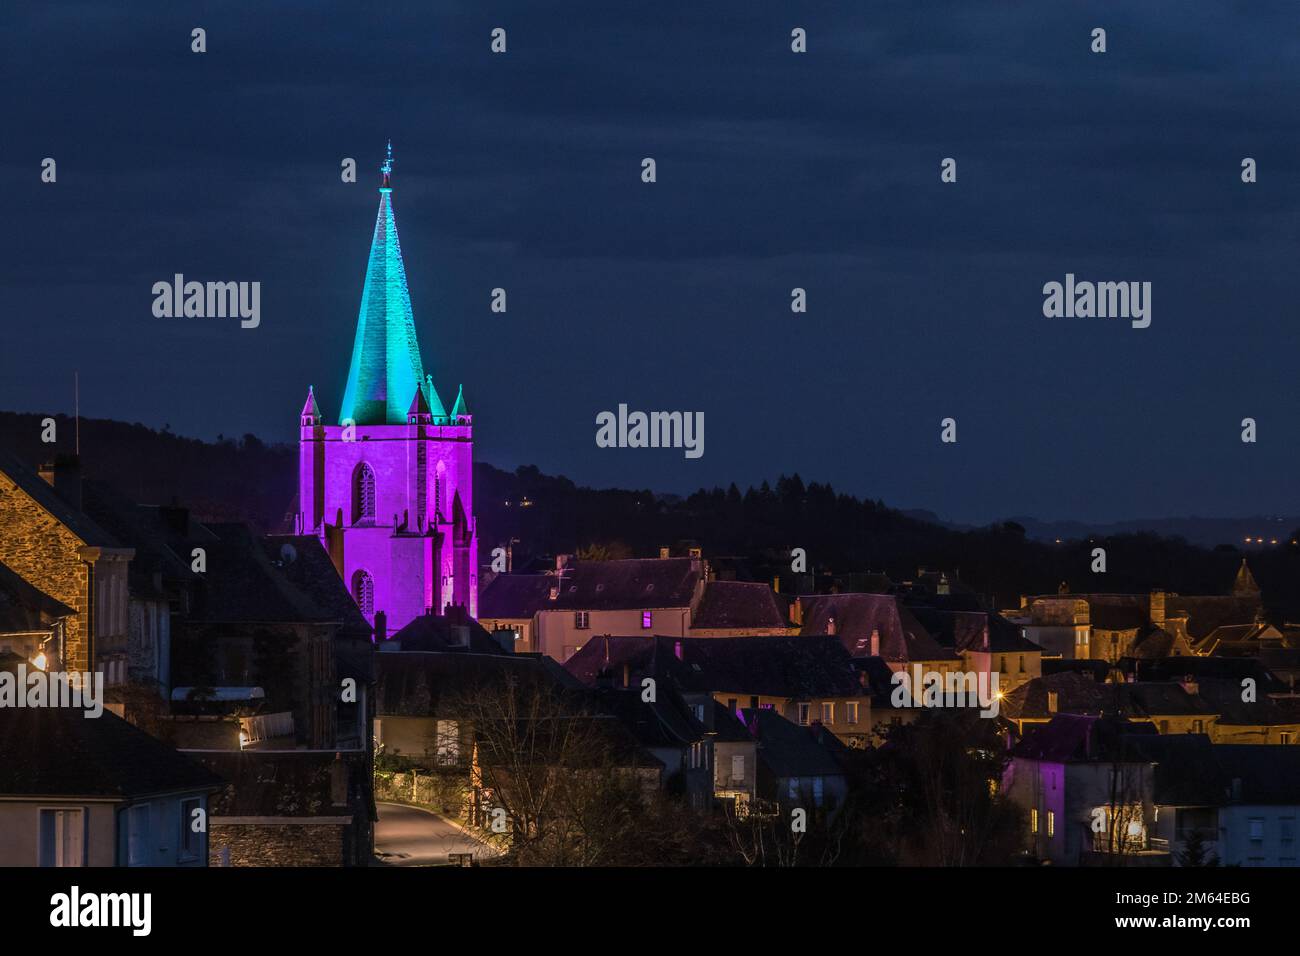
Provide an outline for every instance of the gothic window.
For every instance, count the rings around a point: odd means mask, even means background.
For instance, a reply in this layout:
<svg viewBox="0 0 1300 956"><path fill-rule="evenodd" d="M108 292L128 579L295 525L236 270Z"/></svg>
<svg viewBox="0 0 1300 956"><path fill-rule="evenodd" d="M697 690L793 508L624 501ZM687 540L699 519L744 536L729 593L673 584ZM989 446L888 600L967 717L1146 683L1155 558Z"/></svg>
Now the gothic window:
<svg viewBox="0 0 1300 956"><path fill-rule="evenodd" d="M374 586L372 578L366 570L358 570L353 574L352 587L352 594L361 612L368 618L374 614Z"/></svg>
<svg viewBox="0 0 1300 956"><path fill-rule="evenodd" d="M369 465L363 462L359 465L354 474L353 501L353 523L373 523L375 517L376 497L374 472Z"/></svg>

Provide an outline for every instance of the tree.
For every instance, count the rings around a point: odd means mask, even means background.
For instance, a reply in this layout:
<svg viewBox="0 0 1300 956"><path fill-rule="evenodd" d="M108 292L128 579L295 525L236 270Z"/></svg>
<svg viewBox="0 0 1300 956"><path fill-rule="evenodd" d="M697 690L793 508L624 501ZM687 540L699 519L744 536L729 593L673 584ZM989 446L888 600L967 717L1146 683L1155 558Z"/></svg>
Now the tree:
<svg viewBox="0 0 1300 956"><path fill-rule="evenodd" d="M1176 854L1177 863L1183 867L1218 867L1220 862L1216 854L1208 849L1207 842L1203 833L1200 829L1194 829L1187 834L1183 844L1183 849Z"/></svg>

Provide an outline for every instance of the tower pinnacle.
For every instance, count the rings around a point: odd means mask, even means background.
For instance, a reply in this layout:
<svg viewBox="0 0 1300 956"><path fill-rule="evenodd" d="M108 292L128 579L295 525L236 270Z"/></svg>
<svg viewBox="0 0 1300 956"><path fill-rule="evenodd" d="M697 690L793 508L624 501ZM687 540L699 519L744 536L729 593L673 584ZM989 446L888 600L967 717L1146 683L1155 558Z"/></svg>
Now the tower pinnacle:
<svg viewBox="0 0 1300 956"><path fill-rule="evenodd" d="M391 189L391 174L393 162L391 139L387 144L386 158L381 166L381 189Z"/></svg>

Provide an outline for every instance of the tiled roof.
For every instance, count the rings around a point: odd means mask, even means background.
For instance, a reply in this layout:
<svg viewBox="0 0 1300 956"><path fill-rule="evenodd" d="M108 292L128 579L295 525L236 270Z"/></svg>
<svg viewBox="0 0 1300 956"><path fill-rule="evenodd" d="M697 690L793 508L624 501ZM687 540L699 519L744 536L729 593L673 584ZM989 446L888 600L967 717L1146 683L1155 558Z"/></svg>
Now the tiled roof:
<svg viewBox="0 0 1300 956"><path fill-rule="evenodd" d="M276 535L261 538L262 550L276 570L309 599L327 618L342 622L344 631L357 636L369 636L373 631L344 584L319 538L312 535Z"/></svg>
<svg viewBox="0 0 1300 956"><path fill-rule="evenodd" d="M598 610L681 608L690 606L700 575L699 563L690 558L668 558L664 559L636 559L601 561L579 561L551 581L558 588L556 600L547 602L545 609Z"/></svg>
<svg viewBox="0 0 1300 956"><path fill-rule="evenodd" d="M77 708L42 707L38 708L0 708L0 794L124 798L179 791L212 789L222 785L222 780L170 747L107 710L93 719Z"/></svg>
<svg viewBox="0 0 1300 956"><path fill-rule="evenodd" d="M95 521L59 496L49 484L10 453L0 449L0 474L6 477L28 496L69 530L86 545L91 546L117 549L123 546ZM0 486L0 494L4 493Z"/></svg>
<svg viewBox="0 0 1300 956"><path fill-rule="evenodd" d="M736 629L789 627L788 615L778 596L767 584L733 581L715 581L706 583L700 604L692 616L691 626L695 628Z"/></svg>
<svg viewBox="0 0 1300 956"><path fill-rule="evenodd" d="M557 691L564 690L538 658L504 655L404 651L400 653L380 653L375 656L376 682L375 706L377 715L461 717L458 706L464 696L499 688L509 680Z"/></svg>
<svg viewBox="0 0 1300 956"><path fill-rule="evenodd" d="M415 618L405 626L390 636L381 648L388 646L400 646L401 652L418 651L440 651L500 655L509 653L474 618L448 615L425 614Z"/></svg>
<svg viewBox="0 0 1300 956"><path fill-rule="evenodd" d="M953 659L957 656L953 650L943 648L928 633L908 608L896 596L871 594L835 594L802 598L803 620L801 635L827 634L833 629L835 635L853 656L870 656L872 632L879 633L879 655L888 661L905 662Z"/></svg>
<svg viewBox="0 0 1300 956"><path fill-rule="evenodd" d="M1012 750L1013 757L1054 763L1108 761L1143 763L1147 762L1130 738L1146 733L1155 734L1155 728L1148 723L1134 723L1112 716L1058 714L1046 724L1032 728Z"/></svg>

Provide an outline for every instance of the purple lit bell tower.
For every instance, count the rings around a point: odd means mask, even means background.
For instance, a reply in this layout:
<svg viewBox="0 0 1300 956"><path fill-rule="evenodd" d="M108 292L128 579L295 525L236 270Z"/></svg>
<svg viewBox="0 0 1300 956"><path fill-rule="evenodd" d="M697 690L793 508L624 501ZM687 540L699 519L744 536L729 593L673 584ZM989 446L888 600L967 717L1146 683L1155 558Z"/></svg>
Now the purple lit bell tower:
<svg viewBox="0 0 1300 956"><path fill-rule="evenodd" d="M460 389L450 415L446 412L431 377L424 372L392 206L391 143L382 169L378 214L371 246L348 377L337 426L325 424L312 388L301 413L298 532L318 534L356 602L371 623L382 610L390 635L420 615L460 604L477 617L477 542L472 493L472 420Z"/></svg>

